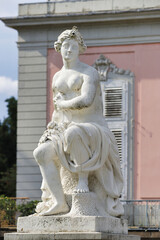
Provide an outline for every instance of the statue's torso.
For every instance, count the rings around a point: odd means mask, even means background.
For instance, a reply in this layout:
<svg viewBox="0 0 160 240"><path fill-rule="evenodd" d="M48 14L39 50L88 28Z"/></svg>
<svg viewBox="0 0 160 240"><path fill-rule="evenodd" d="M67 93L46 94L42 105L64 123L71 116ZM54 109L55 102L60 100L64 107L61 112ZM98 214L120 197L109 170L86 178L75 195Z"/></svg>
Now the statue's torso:
<svg viewBox="0 0 160 240"><path fill-rule="evenodd" d="M54 98L59 93L64 100L69 100L81 95L81 91L83 86L84 78L87 77L85 76L90 77L91 72L92 68L90 67L84 71L83 67L77 70L76 71L71 69L64 69L60 71L59 72L57 76L53 81L53 87L55 95ZM80 109L68 109L64 111L62 111L64 116L65 115L67 119L68 117L68 121L81 122L100 122L98 123L104 122L104 120L102 112L102 102L100 85L98 82L95 97L92 104L88 107Z"/></svg>

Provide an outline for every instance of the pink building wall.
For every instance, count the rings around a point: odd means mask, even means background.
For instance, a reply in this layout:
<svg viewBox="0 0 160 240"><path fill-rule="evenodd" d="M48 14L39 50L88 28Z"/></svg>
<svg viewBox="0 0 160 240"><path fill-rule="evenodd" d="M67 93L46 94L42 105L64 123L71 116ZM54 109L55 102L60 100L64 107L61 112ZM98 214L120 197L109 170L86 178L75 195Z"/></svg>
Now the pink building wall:
<svg viewBox="0 0 160 240"><path fill-rule="evenodd" d="M134 199L160 199L160 191L159 187L160 179L160 128L160 66L160 43L154 44L138 44L134 45L112 46L90 47L89 46L84 55L79 56L81 60L90 65L92 65L101 53L112 61L117 67L131 70L135 75L135 124L134 133L135 137L134 152ZM51 84L53 75L61 68L62 64L61 56L52 49L48 49L48 75L47 90L48 94L47 105L48 106L47 111L48 121L50 120L53 109Z"/></svg>

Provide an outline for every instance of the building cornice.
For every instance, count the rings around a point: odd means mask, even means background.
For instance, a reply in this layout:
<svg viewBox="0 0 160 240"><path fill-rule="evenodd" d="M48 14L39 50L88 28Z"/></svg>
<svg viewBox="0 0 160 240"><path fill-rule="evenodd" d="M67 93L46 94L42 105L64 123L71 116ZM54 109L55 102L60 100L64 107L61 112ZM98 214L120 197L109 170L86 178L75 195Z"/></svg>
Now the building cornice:
<svg viewBox="0 0 160 240"><path fill-rule="evenodd" d="M65 24L63 25L75 24L73 25L80 24L99 23L108 22L114 24L114 23L125 24L133 23L138 22L145 22L147 21L151 23L152 22L160 22L160 9L136 9L138 10L118 11L111 11L79 13L65 14L58 15L54 15L46 14L48 15L28 16L21 16L9 18L1 18L1 19L7 26L18 30L19 28L24 27L37 26L56 25Z"/></svg>

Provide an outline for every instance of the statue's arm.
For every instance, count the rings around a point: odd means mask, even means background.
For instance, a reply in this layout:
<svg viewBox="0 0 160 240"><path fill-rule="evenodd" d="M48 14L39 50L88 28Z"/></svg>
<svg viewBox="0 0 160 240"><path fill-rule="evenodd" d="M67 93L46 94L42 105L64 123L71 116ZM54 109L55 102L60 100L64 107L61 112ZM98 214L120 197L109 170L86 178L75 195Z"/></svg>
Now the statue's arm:
<svg viewBox="0 0 160 240"><path fill-rule="evenodd" d="M57 101L57 105L59 109L81 109L89 107L93 102L96 94L96 90L98 85L98 82L99 80L97 71L93 71L89 74L84 74L83 77L83 82L81 88L81 94L78 96L69 100L61 100L61 99Z"/></svg>
<svg viewBox="0 0 160 240"><path fill-rule="evenodd" d="M53 128L54 127L56 123L58 118L57 113L57 111L56 106L55 108L52 115L51 121L48 123L47 128ZM57 94L57 91L55 87L55 82L58 74L55 74L52 81L53 96L54 98ZM54 101L53 102L54 104Z"/></svg>

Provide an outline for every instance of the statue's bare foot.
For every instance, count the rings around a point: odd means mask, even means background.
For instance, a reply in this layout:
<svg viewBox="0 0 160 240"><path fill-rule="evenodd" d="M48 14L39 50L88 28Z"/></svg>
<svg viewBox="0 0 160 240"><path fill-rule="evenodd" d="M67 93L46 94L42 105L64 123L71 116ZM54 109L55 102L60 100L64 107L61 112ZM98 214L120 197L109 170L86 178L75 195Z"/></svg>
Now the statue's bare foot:
<svg viewBox="0 0 160 240"><path fill-rule="evenodd" d="M59 204L57 203L52 206L54 207L52 207L47 211L38 215L43 216L55 215L61 213L67 213L69 210L69 208L67 204L65 203L63 204Z"/></svg>
<svg viewBox="0 0 160 240"><path fill-rule="evenodd" d="M77 186L74 191L74 193L85 193L89 192L88 184L84 181L79 181Z"/></svg>

